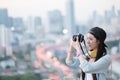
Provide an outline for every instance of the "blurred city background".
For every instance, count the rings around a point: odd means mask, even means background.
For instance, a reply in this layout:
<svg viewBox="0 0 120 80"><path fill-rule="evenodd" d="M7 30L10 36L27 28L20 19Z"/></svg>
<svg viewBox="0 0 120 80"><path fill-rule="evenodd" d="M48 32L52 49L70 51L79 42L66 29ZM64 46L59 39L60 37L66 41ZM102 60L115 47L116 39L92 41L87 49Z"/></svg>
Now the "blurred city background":
<svg viewBox="0 0 120 80"><path fill-rule="evenodd" d="M69 47L69 43L73 34L76 34L81 33L85 35L89 29L93 27L98 26L106 30L107 34L106 44L108 45L108 52L111 56L112 60L112 63L109 70L108 71L107 80L120 80L120 25L120 0L0 0L0 80L79 80L79 71L74 71L69 68L66 64L65 61L66 57Z"/></svg>

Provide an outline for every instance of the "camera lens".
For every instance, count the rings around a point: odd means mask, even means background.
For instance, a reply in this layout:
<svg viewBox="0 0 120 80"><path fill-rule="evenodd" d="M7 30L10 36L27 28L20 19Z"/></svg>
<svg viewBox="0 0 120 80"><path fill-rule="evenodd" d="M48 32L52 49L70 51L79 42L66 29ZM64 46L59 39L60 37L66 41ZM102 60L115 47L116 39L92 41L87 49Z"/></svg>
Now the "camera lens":
<svg viewBox="0 0 120 80"><path fill-rule="evenodd" d="M79 35L73 35L73 41L76 41L78 39L76 37Z"/></svg>
<svg viewBox="0 0 120 80"><path fill-rule="evenodd" d="M78 41L81 42L84 40L84 36L81 34L77 35L73 35L73 41L76 41L77 39L78 36Z"/></svg>

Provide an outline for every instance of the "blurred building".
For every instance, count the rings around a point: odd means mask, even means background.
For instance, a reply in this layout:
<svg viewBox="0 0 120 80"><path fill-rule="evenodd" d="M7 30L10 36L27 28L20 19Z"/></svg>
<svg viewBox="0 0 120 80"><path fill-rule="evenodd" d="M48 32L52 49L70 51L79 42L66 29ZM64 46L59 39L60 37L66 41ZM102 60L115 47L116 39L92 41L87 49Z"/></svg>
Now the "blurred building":
<svg viewBox="0 0 120 80"><path fill-rule="evenodd" d="M76 31L77 33L81 33L81 34L85 35L88 31L89 30L87 25L83 24L81 24L77 23L76 28L77 30ZM89 25L89 27L90 27L90 26Z"/></svg>
<svg viewBox="0 0 120 80"><path fill-rule="evenodd" d="M115 6L112 6L111 10L106 10L104 16L106 25L107 24L111 24L112 19L116 17L115 8Z"/></svg>
<svg viewBox="0 0 120 80"><path fill-rule="evenodd" d="M120 10L116 11L118 12L118 17L117 15L118 19L118 23L120 23Z"/></svg>
<svg viewBox="0 0 120 80"><path fill-rule="evenodd" d="M12 67L15 67L15 63L12 59L8 59L8 60L1 61L0 64L0 68L1 66L4 70L5 69Z"/></svg>
<svg viewBox="0 0 120 80"><path fill-rule="evenodd" d="M67 3L67 12L66 16L67 20L67 25L66 25L68 29L68 32L70 35L78 33L75 31L77 30L75 25L75 21L74 8L74 0L68 0Z"/></svg>
<svg viewBox="0 0 120 80"><path fill-rule="evenodd" d="M6 55L9 55L11 51L9 51L11 47L10 47L12 42L14 42L14 39L12 31L4 26L5 25L0 25L0 46L4 47L6 50Z"/></svg>
<svg viewBox="0 0 120 80"><path fill-rule="evenodd" d="M0 9L0 25L3 25L8 26L9 25L8 22L8 10L6 9Z"/></svg>
<svg viewBox="0 0 120 80"><path fill-rule="evenodd" d="M34 22L33 20L35 29L35 35L36 39L40 39L42 37L43 38L45 34L45 26L43 26L41 17L37 16L35 17L34 18Z"/></svg>
<svg viewBox="0 0 120 80"><path fill-rule="evenodd" d="M21 32L23 30L24 24L23 18L19 17L15 18L13 20L13 27L17 30L15 31Z"/></svg>
<svg viewBox="0 0 120 80"><path fill-rule="evenodd" d="M5 56L4 53L5 52L4 47L0 46L0 57L4 57Z"/></svg>
<svg viewBox="0 0 120 80"><path fill-rule="evenodd" d="M35 17L34 20L34 26L38 27L42 25L42 21L40 17Z"/></svg>
<svg viewBox="0 0 120 80"><path fill-rule="evenodd" d="M14 26L13 23L14 23L13 19L14 21L13 17L8 17L8 25L9 23L8 27L10 27L10 28Z"/></svg>
<svg viewBox="0 0 120 80"><path fill-rule="evenodd" d="M27 18L26 23L26 27L27 33L32 34L35 32L34 22L34 18L30 16L30 17Z"/></svg>
<svg viewBox="0 0 120 80"><path fill-rule="evenodd" d="M64 25L63 27L64 23L63 20L64 22L63 17L60 11L59 10L55 10L53 11L49 11L48 15L49 19L49 32L52 34L63 34L63 33Z"/></svg>
<svg viewBox="0 0 120 80"><path fill-rule="evenodd" d="M42 24L41 18L39 17L34 17L30 16L29 18L28 16L26 23L26 27L27 33L32 34L34 34L38 28L41 28Z"/></svg>

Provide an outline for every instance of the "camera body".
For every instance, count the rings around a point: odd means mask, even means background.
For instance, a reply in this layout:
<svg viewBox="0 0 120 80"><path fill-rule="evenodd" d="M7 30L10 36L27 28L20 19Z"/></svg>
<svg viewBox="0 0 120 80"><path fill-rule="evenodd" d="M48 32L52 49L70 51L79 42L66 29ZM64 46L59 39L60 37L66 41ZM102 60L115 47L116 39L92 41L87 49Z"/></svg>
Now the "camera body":
<svg viewBox="0 0 120 80"><path fill-rule="evenodd" d="M84 36L83 35L79 33L78 35L73 35L73 39L72 37L73 41L77 41L77 37L78 37L78 41L81 42L83 42L84 38Z"/></svg>

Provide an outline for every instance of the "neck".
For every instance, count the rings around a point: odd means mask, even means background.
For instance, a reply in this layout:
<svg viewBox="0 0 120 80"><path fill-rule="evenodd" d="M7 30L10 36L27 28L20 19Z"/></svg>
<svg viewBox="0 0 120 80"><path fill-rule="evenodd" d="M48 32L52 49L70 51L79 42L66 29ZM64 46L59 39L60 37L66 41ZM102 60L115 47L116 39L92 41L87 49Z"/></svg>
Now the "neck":
<svg viewBox="0 0 120 80"><path fill-rule="evenodd" d="M90 57L89 62L95 62L95 59L97 58L91 58Z"/></svg>

